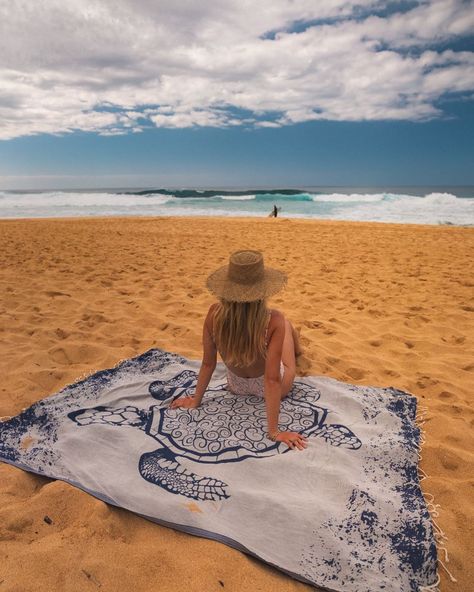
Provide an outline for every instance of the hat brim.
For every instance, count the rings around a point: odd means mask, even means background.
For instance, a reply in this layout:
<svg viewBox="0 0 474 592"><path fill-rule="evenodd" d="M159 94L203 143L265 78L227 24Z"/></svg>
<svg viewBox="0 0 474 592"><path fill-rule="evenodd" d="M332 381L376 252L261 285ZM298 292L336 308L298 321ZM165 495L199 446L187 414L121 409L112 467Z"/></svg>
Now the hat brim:
<svg viewBox="0 0 474 592"><path fill-rule="evenodd" d="M263 299L274 295L280 291L287 283L287 277L285 273L275 269L265 267L263 279L258 282L247 285L229 280L228 275L229 266L225 265L212 273L207 279L206 284L209 291L216 296L223 299L235 302L250 302Z"/></svg>

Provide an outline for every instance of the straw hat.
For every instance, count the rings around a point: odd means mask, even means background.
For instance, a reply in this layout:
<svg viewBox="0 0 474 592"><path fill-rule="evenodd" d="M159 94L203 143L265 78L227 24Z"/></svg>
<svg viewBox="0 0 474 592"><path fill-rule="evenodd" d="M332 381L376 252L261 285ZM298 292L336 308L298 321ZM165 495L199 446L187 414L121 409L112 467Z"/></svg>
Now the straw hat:
<svg viewBox="0 0 474 592"><path fill-rule="evenodd" d="M249 250L241 250L230 254L229 264L219 268L208 277L206 284L209 291L218 297L229 301L240 302L249 302L266 298L279 292L287 282L286 274L278 270L265 267L262 252Z"/></svg>

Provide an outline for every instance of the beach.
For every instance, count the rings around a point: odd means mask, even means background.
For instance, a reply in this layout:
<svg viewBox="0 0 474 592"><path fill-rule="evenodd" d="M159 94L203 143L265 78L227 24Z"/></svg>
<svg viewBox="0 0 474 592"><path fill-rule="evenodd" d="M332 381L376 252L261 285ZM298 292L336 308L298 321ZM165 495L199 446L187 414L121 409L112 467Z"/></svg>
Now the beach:
<svg viewBox="0 0 474 592"><path fill-rule="evenodd" d="M276 218L159 217L0 220L1 397L0 417L11 416L81 377L157 346L197 360L201 354L202 323L213 298L205 289L205 278L217 267L226 263L230 252L244 247L263 251L267 265L281 269L289 275L288 287L268 303L286 313L299 333L304 352L298 362L297 375L324 375L353 384L393 387L412 393L427 410L421 467L428 477L422 483L422 490L433 495L439 512L436 522L448 537L449 566L457 585L440 569L441 591L466 592L473 589L474 573L472 558L474 513L472 498L474 467L472 389L474 370L474 229L468 227ZM252 558L217 542L162 527L122 509L111 506L66 483L39 476L0 463L0 589L10 591L155 590L293 591L313 589Z"/></svg>

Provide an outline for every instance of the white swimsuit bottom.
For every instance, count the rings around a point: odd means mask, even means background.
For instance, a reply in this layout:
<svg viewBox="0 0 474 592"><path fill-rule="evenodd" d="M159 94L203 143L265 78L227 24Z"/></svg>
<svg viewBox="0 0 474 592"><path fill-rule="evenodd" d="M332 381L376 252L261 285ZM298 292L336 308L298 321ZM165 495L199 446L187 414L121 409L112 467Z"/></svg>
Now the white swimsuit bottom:
<svg viewBox="0 0 474 592"><path fill-rule="evenodd" d="M227 387L233 394L240 395L255 395L264 398L264 375L257 377L241 377L236 375L227 367ZM284 366L282 362L280 362L280 374L282 379L284 375Z"/></svg>

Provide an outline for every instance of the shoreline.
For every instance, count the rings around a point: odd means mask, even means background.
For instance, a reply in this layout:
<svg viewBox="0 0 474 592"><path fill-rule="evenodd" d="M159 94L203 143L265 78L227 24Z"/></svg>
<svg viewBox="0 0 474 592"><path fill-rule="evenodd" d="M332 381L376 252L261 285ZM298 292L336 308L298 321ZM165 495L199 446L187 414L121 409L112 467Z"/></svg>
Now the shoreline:
<svg viewBox="0 0 474 592"><path fill-rule="evenodd" d="M268 220L268 223L278 223L279 220L287 222L298 223L344 224L367 225L399 226L404 227L443 228L474 228L474 224L457 224L449 223L425 224L406 222L394 222L327 219L317 218L289 217L279 216L275 219L268 216L197 216L175 215L163 216L133 215L127 216L119 215L113 216L84 216L54 217L42 217L0 218L0 224L12 222L27 222L40 221L51 222L62 221L67 222L97 220L116 220L120 221L133 220L153 221L164 220L203 220L207 221L214 220L231 221L235 222L240 221L257 221Z"/></svg>
<svg viewBox="0 0 474 592"><path fill-rule="evenodd" d="M208 272L225 263L231 250L253 248L264 251L266 264L288 272L288 287L269 302L286 313L300 334L303 353L297 364L297 376L323 375L354 384L397 388L414 395L428 410L421 468L431 477L421 485L440 506L437 522L448 537L449 565L459 584L452 584L440 567L442 592L461 592L470 589L474 573L469 551L474 543L470 526L474 520L470 475L474 473L472 392L474 348L473 282L474 234L467 226L258 217L89 216L85 217L0 219L0 310L2 314L0 417L16 415L24 408L86 375L155 347L198 359L201 355L202 324L212 297L204 287ZM118 592L148 592L152 580L159 589L221 590L220 579L228 591L314 590L245 555L216 542L195 537L153 524L125 510L114 508L65 483L27 473L0 462L0 539L8 553L3 578L21 588L61 589L66 578L76 590L91 585L80 569L93 573L103 585ZM53 518L53 526L43 522L45 514Z"/></svg>

